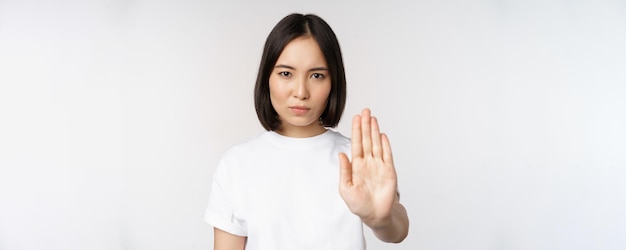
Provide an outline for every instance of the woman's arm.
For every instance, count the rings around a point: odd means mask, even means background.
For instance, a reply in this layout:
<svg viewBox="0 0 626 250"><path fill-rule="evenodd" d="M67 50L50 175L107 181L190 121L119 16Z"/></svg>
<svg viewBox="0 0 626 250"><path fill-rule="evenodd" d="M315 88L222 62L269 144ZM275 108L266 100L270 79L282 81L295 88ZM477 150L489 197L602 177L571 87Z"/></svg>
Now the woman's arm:
<svg viewBox="0 0 626 250"><path fill-rule="evenodd" d="M388 218L376 221L368 221L362 220L366 225L371 228L374 233L381 241L394 243L398 243L404 240L408 234L409 227L409 223L408 216L406 210L402 204L396 199L394 203L392 208L391 213Z"/></svg>
<svg viewBox="0 0 626 250"><path fill-rule="evenodd" d="M214 227L214 250L243 250L245 246L246 238L241 236L234 235Z"/></svg>

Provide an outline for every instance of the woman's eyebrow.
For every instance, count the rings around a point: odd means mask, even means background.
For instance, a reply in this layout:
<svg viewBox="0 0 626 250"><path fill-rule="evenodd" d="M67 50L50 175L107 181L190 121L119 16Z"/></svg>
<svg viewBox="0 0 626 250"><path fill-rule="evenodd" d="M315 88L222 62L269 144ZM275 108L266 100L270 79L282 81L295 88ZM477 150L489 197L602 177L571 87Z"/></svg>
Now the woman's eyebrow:
<svg viewBox="0 0 626 250"><path fill-rule="evenodd" d="M295 70L295 68L291 66L282 64L278 64L280 65L276 65L275 68L285 68L293 70Z"/></svg>
<svg viewBox="0 0 626 250"><path fill-rule="evenodd" d="M309 72L314 71L328 71L328 68L324 67L317 67L309 69Z"/></svg>
<svg viewBox="0 0 626 250"><path fill-rule="evenodd" d="M314 71L328 71L328 68L326 67L315 67L308 70L309 72ZM274 67L276 68L284 68L293 70L297 70L292 66L291 66L283 64L279 64Z"/></svg>

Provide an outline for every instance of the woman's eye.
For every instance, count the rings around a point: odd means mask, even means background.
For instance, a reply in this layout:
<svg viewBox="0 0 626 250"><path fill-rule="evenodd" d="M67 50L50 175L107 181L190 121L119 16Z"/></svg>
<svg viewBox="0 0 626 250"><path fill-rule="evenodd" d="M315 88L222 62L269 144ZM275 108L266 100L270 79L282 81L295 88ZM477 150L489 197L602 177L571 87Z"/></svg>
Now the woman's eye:
<svg viewBox="0 0 626 250"><path fill-rule="evenodd" d="M284 72L279 72L279 75L283 77L287 77L291 76L291 73L290 72L282 71Z"/></svg>
<svg viewBox="0 0 626 250"><path fill-rule="evenodd" d="M319 79L323 79L326 77L322 74L318 73L315 73L311 75L312 78Z"/></svg>

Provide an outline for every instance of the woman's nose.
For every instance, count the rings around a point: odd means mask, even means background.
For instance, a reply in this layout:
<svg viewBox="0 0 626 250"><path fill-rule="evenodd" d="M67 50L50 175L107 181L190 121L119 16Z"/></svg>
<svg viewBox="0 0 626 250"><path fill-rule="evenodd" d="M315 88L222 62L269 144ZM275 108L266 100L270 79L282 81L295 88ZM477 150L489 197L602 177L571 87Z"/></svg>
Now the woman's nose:
<svg viewBox="0 0 626 250"><path fill-rule="evenodd" d="M308 99L309 95L306 79L301 79L296 81L294 92L294 97L299 98L297 99L303 100Z"/></svg>

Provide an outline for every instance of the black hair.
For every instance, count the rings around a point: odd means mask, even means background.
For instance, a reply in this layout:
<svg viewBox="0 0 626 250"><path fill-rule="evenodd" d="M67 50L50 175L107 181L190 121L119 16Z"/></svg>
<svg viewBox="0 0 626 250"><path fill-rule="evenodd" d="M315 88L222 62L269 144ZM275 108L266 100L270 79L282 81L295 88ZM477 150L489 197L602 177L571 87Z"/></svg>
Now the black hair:
<svg viewBox="0 0 626 250"><path fill-rule="evenodd" d="M280 55L288 43L297 38L305 36L311 36L318 44L326 60L331 80L331 89L327 101L326 107L320 118L322 125L326 127L336 127L340 120L345 107L346 95L346 83L344 67L339 43L334 32L331 28L324 20L317 16L312 14L290 14L277 23L268 36L266 40L259 68L254 91L254 102L257 115L259 120L264 128L269 131L278 129L281 124L276 111L273 107L270 99L269 84L269 79L275 65Z"/></svg>

